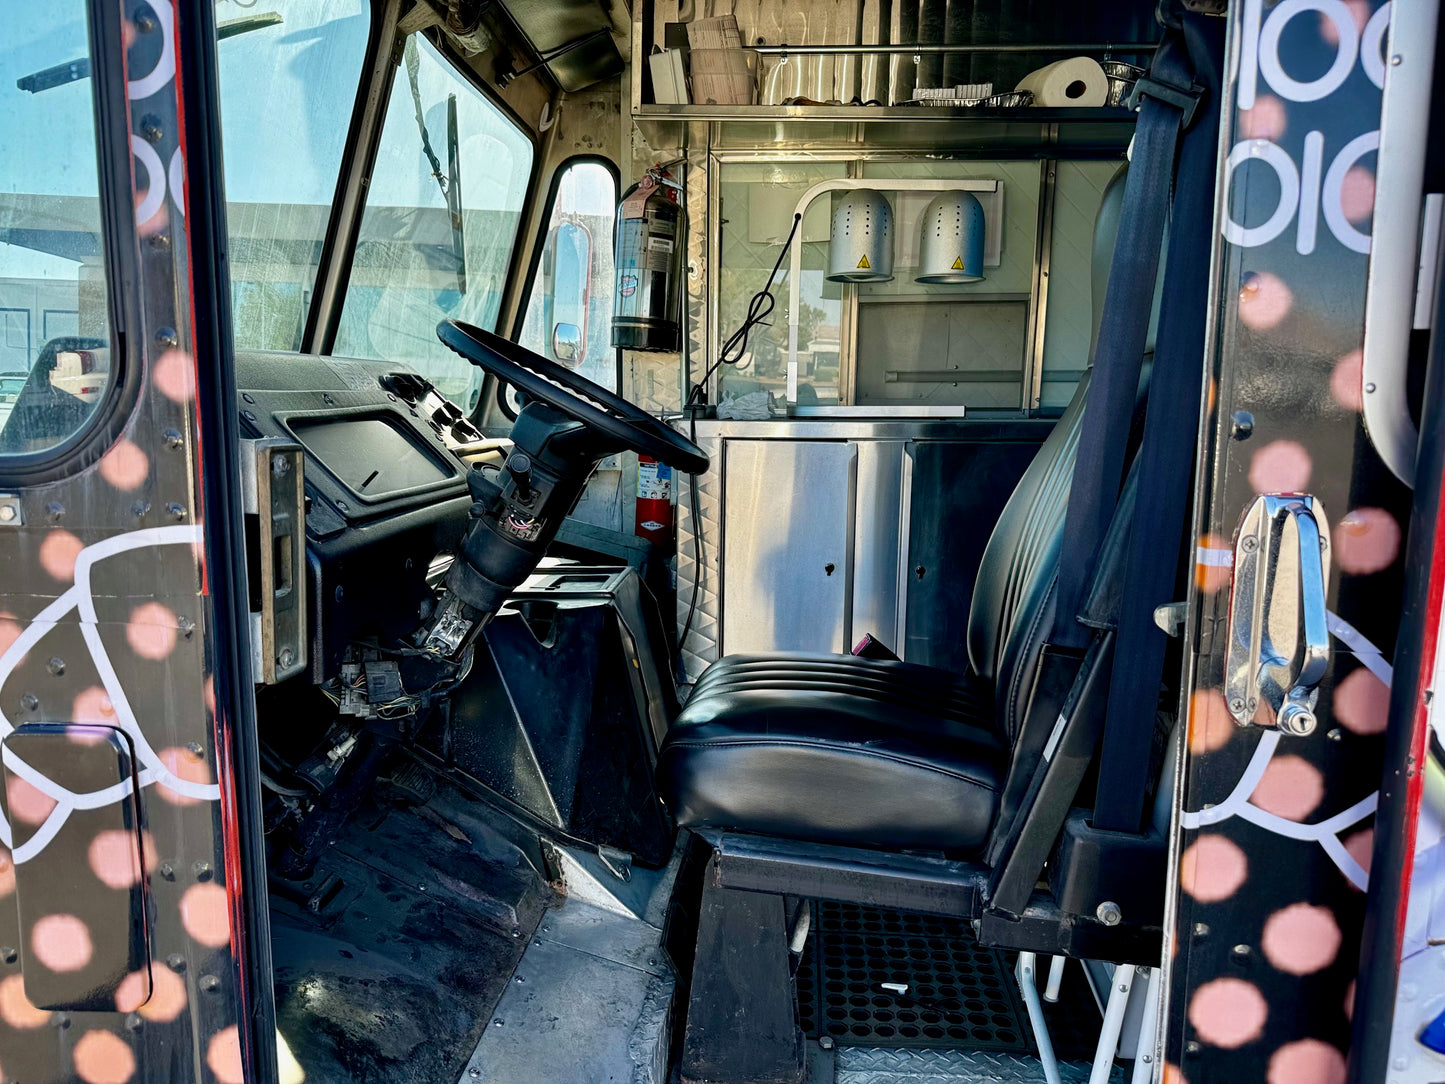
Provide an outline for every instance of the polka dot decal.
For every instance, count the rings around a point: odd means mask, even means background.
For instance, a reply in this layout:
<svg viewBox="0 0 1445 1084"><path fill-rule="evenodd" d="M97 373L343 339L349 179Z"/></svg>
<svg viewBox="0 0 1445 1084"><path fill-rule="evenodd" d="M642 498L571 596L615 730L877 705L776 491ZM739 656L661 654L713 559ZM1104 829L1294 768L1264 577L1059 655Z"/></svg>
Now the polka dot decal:
<svg viewBox="0 0 1445 1084"><path fill-rule="evenodd" d="M76 1042L73 1052L75 1074L86 1084L124 1084L134 1078L136 1070L136 1060L130 1044L112 1031L90 1030Z"/></svg>
<svg viewBox="0 0 1445 1084"><path fill-rule="evenodd" d="M1226 837L1218 835L1202 835L1184 851L1181 860L1181 884L1185 891L1201 902L1217 902L1231 898L1248 877L1248 860L1243 850Z"/></svg>
<svg viewBox="0 0 1445 1084"><path fill-rule="evenodd" d="M82 920L72 914L49 914L37 920L32 928L30 937L32 954L44 966L55 972L69 972L81 970L90 963L94 951L90 931Z"/></svg>
<svg viewBox="0 0 1445 1084"><path fill-rule="evenodd" d="M1299 902L1270 915L1264 926L1262 942L1263 951L1270 963L1281 971L1294 975L1305 975L1320 971L1334 962L1341 943L1341 933L1332 911L1322 907Z"/></svg>
<svg viewBox="0 0 1445 1084"><path fill-rule="evenodd" d="M213 883L201 883L188 888L182 898L180 906L182 922L187 933L196 941L205 946L215 948L223 947L229 943L230 935L228 900L224 888Z"/></svg>
<svg viewBox="0 0 1445 1084"><path fill-rule="evenodd" d="M1188 1019L1203 1041L1225 1048L1235 1048L1257 1039L1263 1031L1268 1015L1268 1006L1258 988L1249 982L1235 978L1220 978L1200 986L1189 1002Z"/></svg>

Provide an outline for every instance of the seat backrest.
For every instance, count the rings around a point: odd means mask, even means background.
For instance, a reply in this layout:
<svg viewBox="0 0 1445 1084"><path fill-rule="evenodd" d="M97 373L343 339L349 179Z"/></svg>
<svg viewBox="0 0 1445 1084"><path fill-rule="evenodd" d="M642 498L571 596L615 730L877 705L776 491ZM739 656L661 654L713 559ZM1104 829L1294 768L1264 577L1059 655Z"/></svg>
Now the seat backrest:
<svg viewBox="0 0 1445 1084"><path fill-rule="evenodd" d="M1002 512L982 557L967 626L967 645L972 669L994 685L998 729L1016 746L1037 658L1054 624L1054 594L1068 495L1091 373L1084 374L1067 409L1029 466ZM1122 166L1105 188L1095 226L1092 259L1094 341L1090 348L1092 362L1124 194L1126 166ZM1156 286L1155 309L1148 336L1148 349L1152 352L1160 292Z"/></svg>

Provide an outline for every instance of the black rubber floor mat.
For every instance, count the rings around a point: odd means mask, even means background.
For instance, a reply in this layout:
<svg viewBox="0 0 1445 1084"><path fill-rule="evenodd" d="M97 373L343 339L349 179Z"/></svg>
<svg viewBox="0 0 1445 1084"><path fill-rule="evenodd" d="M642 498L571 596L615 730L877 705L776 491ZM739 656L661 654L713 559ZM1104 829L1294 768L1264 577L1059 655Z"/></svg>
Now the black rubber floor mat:
<svg viewBox="0 0 1445 1084"><path fill-rule="evenodd" d="M851 1046L932 1047L1037 1054L1014 973L1016 955L980 946L969 924L961 920L825 901L814 904L814 920L797 976L799 1023L809 1037L831 1036L837 1044ZM1056 1054L1062 1060L1091 1059L1101 1020L1078 963L1069 964L1059 1004L1044 1005ZM884 988L884 983L908 985L904 994Z"/></svg>
<svg viewBox="0 0 1445 1084"><path fill-rule="evenodd" d="M1028 1052L1031 1045L1016 987L1001 953L980 946L967 923L957 920L825 901L815 904L814 921L798 977L800 1020L806 1033L814 1037L828 1035L843 1045L957 1048ZM884 984L907 984L906 994L885 989Z"/></svg>

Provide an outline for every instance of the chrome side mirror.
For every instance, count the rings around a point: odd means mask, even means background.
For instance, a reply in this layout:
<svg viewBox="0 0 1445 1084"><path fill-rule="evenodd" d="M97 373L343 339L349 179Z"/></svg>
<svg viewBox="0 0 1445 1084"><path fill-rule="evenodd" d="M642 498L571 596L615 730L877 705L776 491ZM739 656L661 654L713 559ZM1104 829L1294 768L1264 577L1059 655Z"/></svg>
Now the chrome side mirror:
<svg viewBox="0 0 1445 1084"><path fill-rule="evenodd" d="M569 323L559 323L554 326L552 336L552 353L555 360L565 363L574 363L580 360L582 349L581 330L577 325Z"/></svg>
<svg viewBox="0 0 1445 1084"><path fill-rule="evenodd" d="M1242 521L1235 546L1224 691L1230 713L1240 725L1273 726L1286 733L1303 737L1315 731L1318 687L1328 669L1331 648L1327 623L1326 594L1329 569L1329 534L1322 510L1311 495L1262 495L1250 506Z"/></svg>

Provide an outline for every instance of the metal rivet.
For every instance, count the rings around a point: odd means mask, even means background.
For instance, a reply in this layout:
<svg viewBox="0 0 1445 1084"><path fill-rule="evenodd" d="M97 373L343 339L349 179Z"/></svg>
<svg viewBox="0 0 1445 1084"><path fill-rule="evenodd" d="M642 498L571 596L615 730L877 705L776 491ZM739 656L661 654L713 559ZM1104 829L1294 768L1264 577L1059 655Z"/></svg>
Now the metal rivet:
<svg viewBox="0 0 1445 1084"><path fill-rule="evenodd" d="M207 861L196 861L192 867L192 871L197 881L204 882L210 881L214 874L212 867Z"/></svg>
<svg viewBox="0 0 1445 1084"><path fill-rule="evenodd" d="M148 114L141 119L139 129L141 135L148 143L158 144L165 135L158 117Z"/></svg>
<svg viewBox="0 0 1445 1084"><path fill-rule="evenodd" d="M169 249L171 242L170 236L163 232L152 235L149 240L150 246L154 249L160 250Z"/></svg>
<svg viewBox="0 0 1445 1084"><path fill-rule="evenodd" d="M167 956L166 962L168 967L179 974L186 970L187 963L185 957L178 953L174 953Z"/></svg>
<svg viewBox="0 0 1445 1084"><path fill-rule="evenodd" d="M209 993L217 991L221 985L220 978L214 975L209 974L202 975L198 981L199 988L203 991Z"/></svg>
<svg viewBox="0 0 1445 1084"><path fill-rule="evenodd" d="M468 1075L473 1078L479 1078L481 1074L479 1069L475 1068L470 1068L468 1071Z"/></svg>
<svg viewBox="0 0 1445 1084"><path fill-rule="evenodd" d="M165 431L163 435L163 439L167 447L171 450L177 450L184 446L184 440L182 434L174 428L170 428Z"/></svg>
<svg viewBox="0 0 1445 1084"><path fill-rule="evenodd" d="M0 956L6 964L13 964L17 962L18 958L18 952L11 946L0 947Z"/></svg>
<svg viewBox="0 0 1445 1084"><path fill-rule="evenodd" d="M61 503L52 501L47 506L46 510L49 517L52 521L59 521L63 516L65 511L64 507Z"/></svg>
<svg viewBox="0 0 1445 1084"><path fill-rule="evenodd" d="M204 755L204 748L199 741L192 741L185 744L185 748L193 755L199 757Z"/></svg>
<svg viewBox="0 0 1445 1084"><path fill-rule="evenodd" d="M175 875L173 866L168 862L162 862L159 867L159 871L163 879L167 881L175 881Z"/></svg>
<svg viewBox="0 0 1445 1084"><path fill-rule="evenodd" d="M183 520L186 516L186 510L184 506L176 502L167 503L166 509L168 514L173 518L177 520Z"/></svg>
<svg viewBox="0 0 1445 1084"><path fill-rule="evenodd" d="M1210 932L1210 928L1206 923L1200 922L1195 924L1193 931L1195 938L1203 938L1208 936Z"/></svg>
<svg viewBox="0 0 1445 1084"><path fill-rule="evenodd" d="M1333 742L1340 742L1343 737L1342 731L1338 728L1333 728L1326 733L1326 738Z"/></svg>
<svg viewBox="0 0 1445 1084"><path fill-rule="evenodd" d="M278 665L284 670L290 668L295 662L294 650L290 647L284 647L279 654L277 658Z"/></svg>
<svg viewBox="0 0 1445 1084"><path fill-rule="evenodd" d="M1390 64L1393 66L1399 66L1402 62L1403 57L1399 54L1393 54L1390 59Z"/></svg>
<svg viewBox="0 0 1445 1084"><path fill-rule="evenodd" d="M504 1019L498 1018L493 1021L493 1026L500 1027L504 1026Z"/></svg>
<svg viewBox="0 0 1445 1084"><path fill-rule="evenodd" d="M342 512L349 511L349 504L343 500L337 500L336 505Z"/></svg>
<svg viewBox="0 0 1445 1084"><path fill-rule="evenodd" d="M163 346L170 347L176 347L179 342L177 333L174 328L166 327L158 329L155 336L158 343Z"/></svg>
<svg viewBox="0 0 1445 1084"><path fill-rule="evenodd" d="M1233 956L1239 959L1245 959L1249 957L1252 951L1249 945L1240 943L1233 946L1232 951Z"/></svg>
<svg viewBox="0 0 1445 1084"><path fill-rule="evenodd" d="M249 410L246 410L241 413L243 418L248 421L255 421L256 417L255 413Z"/></svg>
<svg viewBox="0 0 1445 1084"><path fill-rule="evenodd" d="M524 977L520 976L516 976L515 981L516 983L521 984L525 983Z"/></svg>
<svg viewBox="0 0 1445 1084"><path fill-rule="evenodd" d="M138 500L131 505L131 512L136 518L141 518L147 515L151 511L151 506L149 502L142 500Z"/></svg>
<svg viewBox="0 0 1445 1084"><path fill-rule="evenodd" d="M344 590L342 586L338 585L335 589L334 594L335 601L341 602L344 596Z"/></svg>
<svg viewBox="0 0 1445 1084"><path fill-rule="evenodd" d="M251 394L243 392L241 396L242 399L245 403L254 405L255 400Z"/></svg>
<svg viewBox="0 0 1445 1084"><path fill-rule="evenodd" d="M32 693L24 693L21 698L21 703L24 709L28 711L33 712L37 710L39 706L39 699Z"/></svg>
<svg viewBox="0 0 1445 1084"><path fill-rule="evenodd" d="M52 657L47 664L47 669L52 675L59 676L64 674L66 667L64 660L59 657Z"/></svg>
<svg viewBox="0 0 1445 1084"><path fill-rule="evenodd" d="M144 14L138 14L133 21L137 30L142 33L149 33L158 28L158 21L148 12Z"/></svg>
<svg viewBox="0 0 1445 1084"><path fill-rule="evenodd" d="M1251 412L1241 410L1235 412L1231 417L1233 439L1240 440L1248 439L1252 434L1255 422Z"/></svg>
<svg viewBox="0 0 1445 1084"><path fill-rule="evenodd" d="M1194 1040L1186 1041L1185 1048L1185 1054L1193 1057L1199 1053L1201 1048L1199 1042Z"/></svg>
<svg viewBox="0 0 1445 1084"><path fill-rule="evenodd" d="M128 1014L125 1020L125 1026L128 1030L135 1031L139 1030L143 1024L143 1018L137 1013L133 1012Z"/></svg>
<svg viewBox="0 0 1445 1084"><path fill-rule="evenodd" d="M1373 382L1368 382L1364 384L1364 391L1367 393L1374 393L1377 389L1377 385Z"/></svg>
<svg viewBox="0 0 1445 1084"><path fill-rule="evenodd" d="M335 399L329 394L323 394L323 400L324 404L329 405L335 405Z"/></svg>
<svg viewBox="0 0 1445 1084"><path fill-rule="evenodd" d="M52 1025L62 1030L69 1028L71 1024L71 1020L69 1014L61 1012L54 1015L51 1021Z"/></svg>
<svg viewBox="0 0 1445 1084"><path fill-rule="evenodd" d="M185 639L191 639L194 633L196 626L194 621L183 615L177 617L177 624Z"/></svg>

